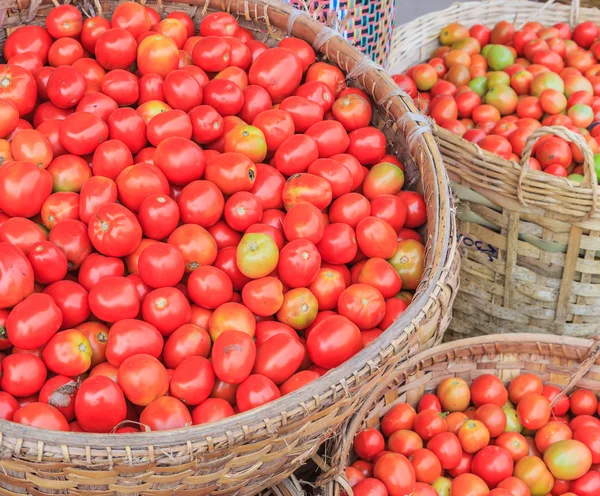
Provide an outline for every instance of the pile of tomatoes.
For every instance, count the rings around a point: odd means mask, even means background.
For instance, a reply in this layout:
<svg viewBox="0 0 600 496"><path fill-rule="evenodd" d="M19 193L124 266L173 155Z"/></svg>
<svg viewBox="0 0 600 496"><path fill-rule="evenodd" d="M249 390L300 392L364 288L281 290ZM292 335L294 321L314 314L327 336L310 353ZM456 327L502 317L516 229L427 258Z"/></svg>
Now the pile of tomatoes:
<svg viewBox="0 0 600 496"><path fill-rule="evenodd" d="M571 29L567 22L545 27L538 22L528 22L518 32L512 23L502 20L493 29L477 24L469 29L458 23L449 24L440 33L441 47L435 50L427 63L416 65L403 74L393 76L398 85L412 96L423 111L431 116L438 125L507 160L520 161L527 139L541 126L563 126L582 136L594 154L596 174L600 177L600 156L597 138L600 134L600 93L600 28L589 20ZM583 154L577 146L556 136L543 136L537 143L528 164L530 168L578 182L583 180Z"/></svg>
<svg viewBox="0 0 600 496"><path fill-rule="evenodd" d="M445 378L439 385L435 394L429 393L420 398L416 410L408 403L397 404L382 417L379 429L369 428L359 432L354 440L354 451L359 459L346 469L346 476L356 496L599 496L600 489L600 410L596 394L581 388L568 396L552 385L544 385L538 376L526 373L518 376L506 387L498 377L487 373L478 377L470 385L458 377Z"/></svg>
<svg viewBox="0 0 600 496"><path fill-rule="evenodd" d="M164 20L150 7L127 1L116 8L110 20L100 16L84 19L75 6L62 4L47 15L46 27L24 26L10 34L3 49L7 64L0 66L0 390L0 418L47 429L116 433L171 429L210 422L261 406L301 387L349 359L388 328L407 307L424 271L424 244L416 229L426 222L426 206L420 193L404 190L403 164L387 153L384 133L370 125L373 108L367 93L347 86L339 68L317 60L309 43L288 37L272 48L258 41L229 14L220 11L202 18L198 35L192 19L183 12L171 12Z"/></svg>

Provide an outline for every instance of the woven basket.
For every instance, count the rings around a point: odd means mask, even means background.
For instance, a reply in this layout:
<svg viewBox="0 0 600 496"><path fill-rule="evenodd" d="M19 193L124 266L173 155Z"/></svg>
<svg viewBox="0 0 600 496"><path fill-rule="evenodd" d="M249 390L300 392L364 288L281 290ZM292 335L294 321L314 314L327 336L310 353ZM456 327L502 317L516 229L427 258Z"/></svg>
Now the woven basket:
<svg viewBox="0 0 600 496"><path fill-rule="evenodd" d="M353 440L359 431L366 428L378 428L383 415L399 403L408 403L415 407L424 393L435 393L438 385L447 377L461 377L469 383L479 376L485 374L494 374L506 384L521 373L532 373L540 377L544 384L551 384L568 391L576 386L600 393L600 360L598 344L593 340L537 334L515 334L510 341L499 335L495 335L466 339L444 344L423 352L400 366L386 377L355 415L345 423L335 441L328 444L326 458L330 467L335 467L321 478L326 483L323 496L338 496L343 488L352 496L342 472L356 459L353 449Z"/></svg>
<svg viewBox="0 0 600 496"><path fill-rule="evenodd" d="M455 193L461 201L457 214L462 257L461 286L455 305L455 317L446 338L483 335L492 333L532 332L584 337L598 335L600 327L600 189L592 186L596 180L587 150L584 183L578 184L540 172L528 170L481 149L446 130L432 124ZM600 21L600 9L579 8L578 1L569 6L549 3L543 4L522 0L488 0L481 2L456 3L444 11L432 13L399 27L395 33L387 66L390 74L403 72L418 62L426 60L439 43L439 33L444 26L457 21L468 26L480 23L491 26L502 20L511 20L519 27L531 19L550 25L563 21L573 24L586 20ZM545 128L531 139L529 146L543 133L559 134L587 149L582 139L557 128Z"/></svg>
<svg viewBox="0 0 600 496"><path fill-rule="evenodd" d="M393 95L394 84L385 73L348 44L341 36L284 3L273 0L203 0L195 4L193 0L183 3L170 2L155 6L164 15L173 10L182 10L192 15L197 22L210 11L225 9L238 16L241 24L254 32L259 39L274 42L290 33L313 44L322 55L351 75L378 103L373 122L387 135L390 150L405 162L408 181L425 194L429 221L422 233L427 242L425 274L412 303L393 326L353 358L309 385L265 406L211 424L164 432L110 435L47 431L1 420L0 425L0 484L2 494L125 494L168 495L181 493L199 495L252 495L285 479L311 455L359 407L385 371L418 350L440 341L449 321L458 278L458 255L449 183L432 135L411 118L417 112L411 100ZM9 10L0 37L1 46L8 32L28 18L41 25L51 6L22 2ZM116 2L87 3L83 9L100 8L107 15L117 6Z"/></svg>
<svg viewBox="0 0 600 496"><path fill-rule="evenodd" d="M320 21L337 28L348 41L357 47L374 61L381 64L385 61L390 49L393 30L395 23L395 0L341 0L334 2L327 0L284 0L296 8L308 11Z"/></svg>

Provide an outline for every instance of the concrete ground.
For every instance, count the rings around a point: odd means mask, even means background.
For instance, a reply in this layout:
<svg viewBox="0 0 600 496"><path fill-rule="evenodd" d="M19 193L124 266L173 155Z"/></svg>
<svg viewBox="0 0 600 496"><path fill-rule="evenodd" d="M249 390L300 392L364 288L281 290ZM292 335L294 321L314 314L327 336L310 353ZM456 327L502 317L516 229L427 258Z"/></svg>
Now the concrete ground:
<svg viewBox="0 0 600 496"><path fill-rule="evenodd" d="M457 0L396 0L397 9L396 16L396 24L403 24L427 13L443 9L449 6Z"/></svg>

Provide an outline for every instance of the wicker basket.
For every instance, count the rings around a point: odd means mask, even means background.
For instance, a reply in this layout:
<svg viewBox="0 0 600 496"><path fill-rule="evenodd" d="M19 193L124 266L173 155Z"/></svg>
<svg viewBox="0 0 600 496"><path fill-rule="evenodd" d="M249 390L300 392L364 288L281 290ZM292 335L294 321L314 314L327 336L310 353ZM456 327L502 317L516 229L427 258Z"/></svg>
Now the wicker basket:
<svg viewBox="0 0 600 496"><path fill-rule="evenodd" d="M470 382L482 374L494 374L506 384L521 373L532 373L540 377L543 382L557 386L567 391L576 386L589 389L596 392L600 391L600 360L598 344L593 340L536 334L515 334L510 341L499 334L461 340L435 347L420 354L402 365L387 376L355 415L347 421L334 442L328 443L326 455L329 467L334 467L321 477L326 482L324 496L339 496L341 489L346 489L348 485L342 473L356 458L352 447L356 433L365 428L378 428L383 415L398 403L409 403L415 407L425 393L435 393L438 385L447 377L460 377Z"/></svg>
<svg viewBox="0 0 600 496"><path fill-rule="evenodd" d="M530 171L490 153L440 127L432 125L455 193L461 201L457 213L462 256L461 287L455 303L455 316L447 338L467 337L493 333L540 332L589 338L600 333L600 195L588 153L583 184L578 184L537 171ZM449 23L458 22L468 26L480 23L491 26L506 18L519 26L532 19L548 25L563 21L573 24L585 20L600 22L600 9L579 8L578 0L571 6L550 3L542 4L524 0L487 0L482 2L457 3L445 10L426 15L396 29L387 68L391 74L403 72L416 63L426 59L439 44L439 31ZM563 129L544 128L541 132L565 134Z"/></svg>
<svg viewBox="0 0 600 496"><path fill-rule="evenodd" d="M327 0L284 0L296 8L308 11L320 21L337 28L349 42L353 44L374 61L381 64L385 61L390 49L391 41L395 20L395 0L340 0L334 3Z"/></svg>
<svg viewBox="0 0 600 496"><path fill-rule="evenodd" d="M378 104L373 121L388 137L390 147L406 164L408 180L426 196L429 221L422 234L427 241L425 274L412 303L400 319L374 342L350 360L309 385L265 406L208 425L155 433L108 435L47 431L1 420L0 425L0 484L2 494L127 494L166 495L177 494L252 495L283 480L298 467L359 407L385 371L418 350L440 341L449 321L458 278L458 251L449 183L432 135L410 116L417 115L411 99L393 95L394 84L385 73L348 44L341 36L284 3L274 0L203 0L196 3L192 0L180 3L170 2L156 6L164 15L173 10L185 10L198 22L207 12L225 9L238 16L241 24L255 32L257 37L272 42L290 33L313 44L322 55L353 76L356 83L362 85ZM0 44L5 40L6 33L29 18L41 25L51 6L23 0L10 10L4 22ZM110 2L86 2L85 9L102 7L103 13L110 13L118 4ZM404 136L411 137L406 146Z"/></svg>

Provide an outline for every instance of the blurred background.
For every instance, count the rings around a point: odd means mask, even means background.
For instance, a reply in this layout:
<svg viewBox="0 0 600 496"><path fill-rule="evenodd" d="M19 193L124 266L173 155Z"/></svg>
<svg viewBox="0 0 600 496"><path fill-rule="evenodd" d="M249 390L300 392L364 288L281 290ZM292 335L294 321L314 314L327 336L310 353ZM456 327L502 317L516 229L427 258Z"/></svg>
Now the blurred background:
<svg viewBox="0 0 600 496"><path fill-rule="evenodd" d="M396 24L402 24L427 13L443 9L449 6L457 0L396 0Z"/></svg>

